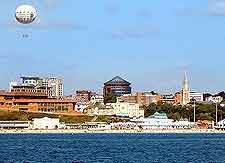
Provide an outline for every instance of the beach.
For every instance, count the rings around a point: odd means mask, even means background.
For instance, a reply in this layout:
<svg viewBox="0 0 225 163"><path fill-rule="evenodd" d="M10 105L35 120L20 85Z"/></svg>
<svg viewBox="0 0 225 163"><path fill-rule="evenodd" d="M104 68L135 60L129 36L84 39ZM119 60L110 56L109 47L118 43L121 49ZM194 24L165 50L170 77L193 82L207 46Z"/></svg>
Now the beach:
<svg viewBox="0 0 225 163"><path fill-rule="evenodd" d="M119 133L119 134L124 133L141 133L158 134L156 133L163 134L186 134L210 134L217 133L225 134L225 130L206 129L160 129L142 130L137 130L133 129L125 130L127 129L113 130L103 130L85 129L63 129L45 130L41 130L23 129L1 129L0 132L0 134L74 134L93 133L100 133L104 134Z"/></svg>

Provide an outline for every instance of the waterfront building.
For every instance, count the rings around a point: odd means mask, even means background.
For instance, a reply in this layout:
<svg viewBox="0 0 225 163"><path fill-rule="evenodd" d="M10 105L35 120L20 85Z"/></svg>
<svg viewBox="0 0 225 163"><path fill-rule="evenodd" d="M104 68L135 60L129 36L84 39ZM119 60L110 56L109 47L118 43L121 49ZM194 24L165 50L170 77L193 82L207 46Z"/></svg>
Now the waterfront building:
<svg viewBox="0 0 225 163"><path fill-rule="evenodd" d="M111 80L110 80L105 83L104 82L104 86L103 93L104 91L104 96L106 96L110 94L115 94L113 95L121 96L125 94L131 94L131 88L130 85L132 84L127 81L118 76L117 76L115 77Z"/></svg>
<svg viewBox="0 0 225 163"><path fill-rule="evenodd" d="M138 106L140 105L136 103L129 103L121 102L118 97L116 103L111 103L105 104L109 107L110 105L113 109L113 111L114 115L122 117L144 117L144 110Z"/></svg>
<svg viewBox="0 0 225 163"><path fill-rule="evenodd" d="M0 128L3 129L22 129L29 128L30 126L30 121L0 121Z"/></svg>
<svg viewBox="0 0 225 163"><path fill-rule="evenodd" d="M76 115L80 115L80 113L76 112L75 109L76 100L62 99L51 99L45 94L41 92L5 92L1 91L0 94L0 109L3 109L15 111L39 112L40 112L56 114L65 114Z"/></svg>
<svg viewBox="0 0 225 163"><path fill-rule="evenodd" d="M109 125L105 122L84 122L86 123L78 124L80 123L76 124L65 124L65 128L68 129L88 129L92 130L93 129L100 130L104 130L111 129L111 125Z"/></svg>
<svg viewBox="0 0 225 163"><path fill-rule="evenodd" d="M181 93L182 97L181 104L183 105L187 105L190 101L190 93L188 80L186 72L185 71L183 83L183 87Z"/></svg>
<svg viewBox="0 0 225 163"><path fill-rule="evenodd" d="M166 113L161 113L155 112L154 114L146 118L142 117L137 119L137 118L132 119L129 121L136 123L137 125L138 126L144 129L172 129L176 128L185 129L192 128L194 125L195 124L186 120L175 121L172 119L168 119Z"/></svg>
<svg viewBox="0 0 225 163"><path fill-rule="evenodd" d="M32 124L32 128L35 129L58 129L60 126L59 118L51 118L45 117L43 118L34 118Z"/></svg>
<svg viewBox="0 0 225 163"><path fill-rule="evenodd" d="M203 102L204 101L203 98L203 93L197 92L190 92L190 100L194 100L193 99L197 102Z"/></svg>
<svg viewBox="0 0 225 163"><path fill-rule="evenodd" d="M225 127L225 120L223 120L219 121L215 126L214 125L215 129L223 129L224 131Z"/></svg>

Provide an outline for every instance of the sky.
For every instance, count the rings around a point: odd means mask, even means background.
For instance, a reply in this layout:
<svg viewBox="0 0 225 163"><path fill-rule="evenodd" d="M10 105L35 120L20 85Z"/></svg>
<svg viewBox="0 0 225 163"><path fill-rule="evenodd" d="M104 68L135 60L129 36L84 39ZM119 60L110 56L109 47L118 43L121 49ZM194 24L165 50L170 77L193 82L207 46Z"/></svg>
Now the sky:
<svg viewBox="0 0 225 163"><path fill-rule="evenodd" d="M183 75L186 70L188 75L191 91L208 92L215 93L224 90L225 76L225 0L172 0L168 1L162 0L153 1L147 0L136 1L126 0L12 0L2 0L0 7L0 38L1 42L0 51L0 89L7 89L10 81L19 80L19 76L43 76L41 77L53 76L63 78L65 94L71 94L78 89L88 89L101 93L103 85L103 83L118 75L132 83L132 91L149 91L153 90L162 93L173 93L180 90L182 86ZM38 10L38 17L32 25L16 25L14 16L16 7L22 4L27 4L32 5ZM27 38L23 38L24 33L30 36Z"/></svg>

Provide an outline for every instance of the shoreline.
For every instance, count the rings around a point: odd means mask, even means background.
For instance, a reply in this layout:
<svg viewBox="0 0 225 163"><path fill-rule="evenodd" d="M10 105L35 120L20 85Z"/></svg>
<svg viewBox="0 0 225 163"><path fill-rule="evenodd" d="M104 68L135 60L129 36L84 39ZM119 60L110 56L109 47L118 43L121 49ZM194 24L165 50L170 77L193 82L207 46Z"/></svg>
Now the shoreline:
<svg viewBox="0 0 225 163"><path fill-rule="evenodd" d="M78 129L66 129L46 130L42 130L22 129L1 129L0 132L0 134L225 134L225 130L205 129L161 129L141 130L130 129L130 130L123 129L119 130L98 130Z"/></svg>

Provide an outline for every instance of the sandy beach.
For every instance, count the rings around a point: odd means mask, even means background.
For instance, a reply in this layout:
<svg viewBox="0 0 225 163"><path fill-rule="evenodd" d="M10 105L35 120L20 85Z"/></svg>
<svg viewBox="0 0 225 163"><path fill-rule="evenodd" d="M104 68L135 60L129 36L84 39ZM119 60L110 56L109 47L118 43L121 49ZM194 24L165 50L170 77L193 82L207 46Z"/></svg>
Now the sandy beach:
<svg viewBox="0 0 225 163"><path fill-rule="evenodd" d="M104 134L117 133L146 133L153 134L157 133L162 134L172 133L181 134L204 134L209 134L216 133L225 134L225 132L224 130L206 129L186 129L166 130L161 129L143 130L120 130L97 130L79 129L66 129L48 130L39 130L25 129L21 130L17 129L12 129L8 130L6 129L2 129L1 131L0 129L0 134L74 134L93 133L100 133Z"/></svg>

